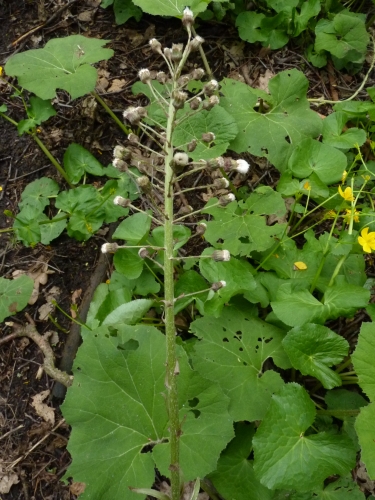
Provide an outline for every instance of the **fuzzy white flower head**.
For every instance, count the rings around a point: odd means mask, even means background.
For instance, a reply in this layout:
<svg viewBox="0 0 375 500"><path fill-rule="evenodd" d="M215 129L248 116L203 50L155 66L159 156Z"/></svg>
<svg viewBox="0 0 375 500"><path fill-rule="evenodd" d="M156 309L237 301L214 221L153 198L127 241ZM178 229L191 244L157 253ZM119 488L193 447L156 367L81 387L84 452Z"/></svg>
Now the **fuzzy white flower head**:
<svg viewBox="0 0 375 500"><path fill-rule="evenodd" d="M116 243L106 243L101 246L101 252L104 253L114 253L116 252L118 248L118 244Z"/></svg>
<svg viewBox="0 0 375 500"><path fill-rule="evenodd" d="M222 280L220 280L219 283L221 283L222 287L226 287L226 283L227 285L226 281Z"/></svg>
<svg viewBox="0 0 375 500"><path fill-rule="evenodd" d="M149 44L150 44L152 50L156 53L162 54L162 48L161 44L157 39L153 38L149 40Z"/></svg>
<svg viewBox="0 0 375 500"><path fill-rule="evenodd" d="M138 73L139 78L142 83L146 83L150 82L151 78L151 76L150 71L146 68L142 68Z"/></svg>
<svg viewBox="0 0 375 500"><path fill-rule="evenodd" d="M230 252L227 250L217 250L213 252L212 257L213 260L218 262L221 261L226 262L230 261Z"/></svg>
<svg viewBox="0 0 375 500"><path fill-rule="evenodd" d="M182 23L186 26L191 26L194 22L194 14L192 10L190 8L186 7L183 12Z"/></svg>
<svg viewBox="0 0 375 500"><path fill-rule="evenodd" d="M235 195L233 193L229 193L227 196L227 198L231 201L235 201Z"/></svg>
<svg viewBox="0 0 375 500"><path fill-rule="evenodd" d="M126 199L120 196L116 196L113 200L114 205L118 205L123 207L127 207L130 205L131 201L130 199Z"/></svg>
<svg viewBox="0 0 375 500"><path fill-rule="evenodd" d="M189 160L189 158L187 154L182 152L176 152L173 158L175 165L180 166L185 166L188 164Z"/></svg>
<svg viewBox="0 0 375 500"><path fill-rule="evenodd" d="M246 160L240 159L236 161L237 165L236 169L239 173L244 174L246 174L248 171L250 167L249 163Z"/></svg>

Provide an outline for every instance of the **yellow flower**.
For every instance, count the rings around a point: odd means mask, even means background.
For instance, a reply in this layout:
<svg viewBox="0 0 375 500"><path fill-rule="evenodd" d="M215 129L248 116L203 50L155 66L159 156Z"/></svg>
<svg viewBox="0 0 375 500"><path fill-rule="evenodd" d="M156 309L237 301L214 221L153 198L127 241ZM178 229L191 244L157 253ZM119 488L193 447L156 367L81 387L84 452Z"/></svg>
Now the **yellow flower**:
<svg viewBox="0 0 375 500"><path fill-rule="evenodd" d="M334 210L330 210L325 214L325 218L330 219L334 219L336 216L336 212Z"/></svg>
<svg viewBox="0 0 375 500"><path fill-rule="evenodd" d="M311 189L311 183L310 185L309 181L307 181L303 184L303 188L306 190L310 191Z"/></svg>
<svg viewBox="0 0 375 500"><path fill-rule="evenodd" d="M0 78L2 76L3 72L3 68L4 67L0 66Z"/></svg>
<svg viewBox="0 0 375 500"><path fill-rule="evenodd" d="M358 243L363 247L363 251L367 253L371 253L372 250L375 250L375 232L370 232L369 234L369 228L367 227L361 231L361 235L358 239Z"/></svg>
<svg viewBox="0 0 375 500"><path fill-rule="evenodd" d="M338 189L338 191L341 197L342 197L347 201L354 201L355 197L354 199L353 193L351 187L347 187L343 192L341 186L339 186Z"/></svg>
<svg viewBox="0 0 375 500"><path fill-rule="evenodd" d="M295 262L293 268L296 271L300 271L305 270L307 269L307 265L303 262L301 261L297 261L299 262Z"/></svg>
<svg viewBox="0 0 375 500"><path fill-rule="evenodd" d="M344 221L348 224L350 223L351 215L351 209L346 209L346 213L343 217ZM358 211L354 211L353 215L353 219L355 223L359 222L359 218L360 212Z"/></svg>
<svg viewBox="0 0 375 500"><path fill-rule="evenodd" d="M341 182L344 183L347 177L348 173L345 169L342 175Z"/></svg>
<svg viewBox="0 0 375 500"><path fill-rule="evenodd" d="M365 180L368 181L372 178L371 177L370 175L364 175L360 176Z"/></svg>

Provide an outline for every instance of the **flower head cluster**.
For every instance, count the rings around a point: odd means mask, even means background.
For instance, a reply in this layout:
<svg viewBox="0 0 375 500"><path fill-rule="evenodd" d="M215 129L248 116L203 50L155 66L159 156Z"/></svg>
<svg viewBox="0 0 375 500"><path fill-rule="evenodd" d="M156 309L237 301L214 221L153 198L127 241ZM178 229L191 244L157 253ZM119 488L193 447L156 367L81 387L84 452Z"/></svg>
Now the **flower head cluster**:
<svg viewBox="0 0 375 500"><path fill-rule="evenodd" d="M351 219L352 214L352 210L350 209L346 209L343 218L346 223L349 224ZM357 223L359 222L359 218L360 212L356 210L353 213L353 221Z"/></svg>
<svg viewBox="0 0 375 500"><path fill-rule="evenodd" d="M361 231L361 236L358 237L358 242L362 247L364 252L369 253L373 250L375 250L375 232L369 232L369 228L367 227Z"/></svg>

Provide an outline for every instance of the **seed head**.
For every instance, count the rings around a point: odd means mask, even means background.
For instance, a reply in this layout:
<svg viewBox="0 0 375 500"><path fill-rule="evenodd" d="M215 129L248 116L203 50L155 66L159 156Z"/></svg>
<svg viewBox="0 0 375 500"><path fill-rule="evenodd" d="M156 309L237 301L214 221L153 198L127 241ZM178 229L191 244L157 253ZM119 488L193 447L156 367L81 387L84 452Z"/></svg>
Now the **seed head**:
<svg viewBox="0 0 375 500"><path fill-rule="evenodd" d="M174 165L180 167L185 167L189 162L189 158L187 154L182 152L176 152L173 158Z"/></svg>
<svg viewBox="0 0 375 500"><path fill-rule="evenodd" d="M112 163L115 168L121 172L125 172L126 171L128 166L126 162L118 158L114 158L114 159L112 162Z"/></svg>
<svg viewBox="0 0 375 500"><path fill-rule="evenodd" d="M126 199L120 196L116 196L113 201L114 204L126 208L131 204L131 200L130 199Z"/></svg>
<svg viewBox="0 0 375 500"><path fill-rule="evenodd" d="M202 80L200 79L204 76L205 72L202 68L195 68L190 74L192 79L195 80Z"/></svg>
<svg viewBox="0 0 375 500"><path fill-rule="evenodd" d="M156 78L158 82L163 84L167 82L168 78L167 74L165 72L161 71L157 73Z"/></svg>
<svg viewBox="0 0 375 500"><path fill-rule="evenodd" d="M214 158L207 161L207 168L213 169L222 168L224 167L224 158L222 157L216 157L218 158Z"/></svg>
<svg viewBox="0 0 375 500"><path fill-rule="evenodd" d="M176 109L180 109L183 108L185 103L188 96L186 92L176 90L173 94L173 105Z"/></svg>
<svg viewBox="0 0 375 500"><path fill-rule="evenodd" d="M212 290L215 292L216 292L222 288L226 286L226 281L221 280L221 281L216 282L212 284L211 289Z"/></svg>
<svg viewBox="0 0 375 500"><path fill-rule="evenodd" d="M171 60L174 61L178 62L179 61L182 59L183 49L183 44L181 43L177 44L172 44L171 55Z"/></svg>
<svg viewBox="0 0 375 500"><path fill-rule="evenodd" d="M218 178L214 180L214 184L215 188L220 189L224 189L228 187L229 186L229 182L226 178L222 177L223 178Z"/></svg>
<svg viewBox="0 0 375 500"><path fill-rule="evenodd" d="M201 37L197 35L190 41L189 46L189 47L191 51L195 51L204 43L204 39Z"/></svg>
<svg viewBox="0 0 375 500"><path fill-rule="evenodd" d="M140 79L141 82L146 84L150 82L151 80L151 75L149 70L147 69L141 69L138 73L138 75Z"/></svg>
<svg viewBox="0 0 375 500"><path fill-rule="evenodd" d="M235 201L235 197L233 193L229 193L229 194L223 196L219 198L219 202L220 206L224 206L223 207L234 201Z"/></svg>
<svg viewBox="0 0 375 500"><path fill-rule="evenodd" d="M194 139L187 145L187 149L189 152L193 152L196 148L197 144L197 140L195 139Z"/></svg>
<svg viewBox="0 0 375 500"><path fill-rule="evenodd" d="M196 227L196 233L200 235L203 235L205 232L207 228L207 224L203 222L200 222Z"/></svg>
<svg viewBox="0 0 375 500"><path fill-rule="evenodd" d="M212 255L212 259L215 261L223 261L225 262L230 261L230 252L227 250L215 250Z"/></svg>
<svg viewBox="0 0 375 500"><path fill-rule="evenodd" d="M203 142L209 143L215 140L216 137L214 133L212 132L208 132L206 133L202 133L202 137L201 137Z"/></svg>
<svg viewBox="0 0 375 500"><path fill-rule="evenodd" d="M236 170L240 173L242 174L246 174L248 171L250 167L249 163L246 160L240 159L235 161L237 165L235 169Z"/></svg>
<svg viewBox="0 0 375 500"><path fill-rule="evenodd" d="M104 253L115 253L119 247L117 243L106 243L101 246L101 252Z"/></svg>
<svg viewBox="0 0 375 500"><path fill-rule="evenodd" d="M140 248L138 252L138 256L143 259L145 259L149 257L150 255L147 249L147 248L142 247L144 248Z"/></svg>
<svg viewBox="0 0 375 500"><path fill-rule="evenodd" d="M150 191L151 187L151 183L149 178L145 175L139 177L137 177L136 180L137 185L141 188L142 191L146 192Z"/></svg>
<svg viewBox="0 0 375 500"><path fill-rule="evenodd" d="M190 102L190 107L192 110L196 110L199 109L200 103L201 105L202 99L199 97L194 97Z"/></svg>
<svg viewBox="0 0 375 500"><path fill-rule="evenodd" d="M132 125L139 125L141 119L147 116L147 111L145 108L141 107L128 107L123 113L124 118L129 121Z"/></svg>
<svg viewBox="0 0 375 500"><path fill-rule="evenodd" d="M178 80L178 84L180 87L184 87L190 80L190 76L188 75L182 75Z"/></svg>
<svg viewBox="0 0 375 500"><path fill-rule="evenodd" d="M161 43L156 39L154 38L150 40L149 43L153 52L158 53L161 55L162 55L162 48Z"/></svg>
<svg viewBox="0 0 375 500"><path fill-rule="evenodd" d="M218 82L216 80L212 80L206 84L203 89L204 94L208 96L210 96L212 95L218 90L219 86Z"/></svg>
<svg viewBox="0 0 375 500"><path fill-rule="evenodd" d="M139 139L139 138L136 134L132 133L130 133L127 137L128 141L131 143L135 144L140 142Z"/></svg>
<svg viewBox="0 0 375 500"><path fill-rule="evenodd" d="M182 22L185 27L191 27L194 23L194 15L191 9L187 7L186 7L183 12Z"/></svg>

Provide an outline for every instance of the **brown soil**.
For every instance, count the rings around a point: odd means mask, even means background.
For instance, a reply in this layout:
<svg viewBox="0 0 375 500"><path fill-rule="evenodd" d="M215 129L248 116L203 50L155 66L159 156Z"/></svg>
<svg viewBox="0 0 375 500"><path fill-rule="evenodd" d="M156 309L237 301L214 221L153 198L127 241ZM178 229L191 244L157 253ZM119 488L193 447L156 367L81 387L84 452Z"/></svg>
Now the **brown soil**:
<svg viewBox="0 0 375 500"><path fill-rule="evenodd" d="M2 499L6 500L73 499L75 490L60 481L70 463L70 458L65 448L69 434L69 428L63 421L59 408L59 401L51 396L46 403L55 409L55 428L48 424L37 415L31 404L31 397L47 389L52 390L53 382L45 373L37 379L38 371L43 362L41 353L35 344L24 339L16 339L0 346L0 467L16 475L18 481ZM131 85L137 80L137 70L147 64L150 69L159 69L160 61L152 56L147 44L148 38L155 36L166 44L182 40L179 21L144 16L138 24L132 19L125 25L116 27L112 9L104 10L97 6L101 2L93 0L75 2L44 28L24 40L21 50L43 47L49 39L80 33L93 37L112 40L110 46L116 51L113 58L97 66L109 72L109 80L123 79L127 82L120 92L100 94L120 117L123 109L138 100L131 94ZM78 307L99 259L99 247L105 239L105 234L97 235L85 243L78 243L64 235L48 246L38 245L34 248L26 248L14 241L10 233L0 233L0 272L3 277L10 277L15 270L29 270L34 263L47 261L51 272L47 284L43 286L37 302L12 318L18 324L26 324L25 312L33 318L40 335L51 329L59 334L54 350L58 362L71 326L69 319L59 311L54 312L55 324L38 320L38 309L48 291L55 286L60 289L58 304L62 310L69 312L73 293L82 290ZM339 90L339 98L345 98L357 88L363 75L348 77L334 71L333 80L338 86L333 89L326 72L312 68L297 51L286 49L271 53L257 47L245 45L235 52L233 42L239 40L236 31L228 25L213 23L202 25L198 33L207 40L206 48L211 66L217 79L226 76L238 77L254 85L267 69L274 73L294 66L303 70L310 80L310 94L332 98L332 90ZM59 91L58 114L42 126L40 135L60 162L66 147L73 141L85 146L105 165L110 163L113 146L120 143L124 136L98 107L94 115L84 114L88 102L84 97L71 104L68 94ZM0 193L0 214L6 210L16 214L21 193L28 183L43 176L48 176L63 184L55 169L29 136L19 137L15 127L0 118L0 185L3 189ZM0 18L2 25L2 39L0 43L0 65L22 45L11 46L12 42L49 18L64 4L64 0L56 1L0 0ZM6 86L0 86L0 104L7 104L11 117L16 120L23 118L21 102L13 97ZM253 186L260 182L274 185L277 174L260 160L250 180ZM9 228L12 224L12 217L0 215L0 229ZM12 333L12 327L4 324L1 336ZM82 14L87 11L93 11L93 18L87 22ZM370 87L375 81L368 81Z"/></svg>

